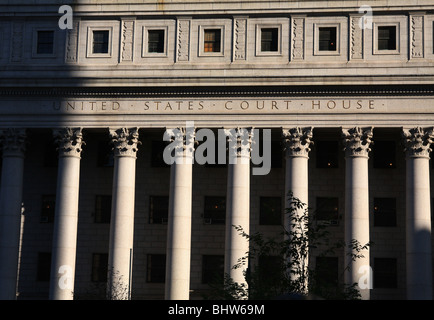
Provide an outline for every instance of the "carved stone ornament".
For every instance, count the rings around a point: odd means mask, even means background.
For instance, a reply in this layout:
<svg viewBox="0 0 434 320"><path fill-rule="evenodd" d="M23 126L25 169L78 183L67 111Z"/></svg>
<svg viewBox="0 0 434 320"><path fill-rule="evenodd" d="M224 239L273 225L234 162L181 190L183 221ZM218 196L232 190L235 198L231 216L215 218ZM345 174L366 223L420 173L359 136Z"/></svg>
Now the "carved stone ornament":
<svg viewBox="0 0 434 320"><path fill-rule="evenodd" d="M78 46L78 39L79 21L78 19L74 19L73 24L73 28L68 30L67 29L66 48L65 59L67 63L75 63L77 62Z"/></svg>
<svg viewBox="0 0 434 320"><path fill-rule="evenodd" d="M64 128L62 129L58 129L53 132L56 142L58 146L59 156L71 156L80 157L82 149L82 147L85 143L82 138L82 128Z"/></svg>
<svg viewBox="0 0 434 320"><path fill-rule="evenodd" d="M20 62L22 58L23 54L24 29L24 22L20 21L17 21L13 23L12 28L12 33L11 54L11 61L14 62Z"/></svg>
<svg viewBox="0 0 434 320"><path fill-rule="evenodd" d="M3 156L15 154L21 156L25 153L25 142L26 136L25 129L19 129L9 128L1 131L0 136L0 143L2 146Z"/></svg>
<svg viewBox="0 0 434 320"><path fill-rule="evenodd" d="M133 59L133 43L134 25L134 21L130 20L126 20L122 22L122 36L121 53L122 61L130 61L130 63Z"/></svg>
<svg viewBox="0 0 434 320"><path fill-rule="evenodd" d="M186 126L188 127L167 128L165 134L170 138L168 139L171 143L169 147L171 150L175 149L175 154L178 156L193 156L194 151L196 142L195 139L195 128L192 126Z"/></svg>
<svg viewBox="0 0 434 320"><path fill-rule="evenodd" d="M418 127L414 128L408 129L403 129L402 134L405 147L404 150L408 157L429 157L431 150L431 145L433 142L434 135L433 128L425 129Z"/></svg>
<svg viewBox="0 0 434 320"><path fill-rule="evenodd" d="M311 139L312 139L313 135L313 128L311 127L302 128L298 127L294 127L296 128L282 129L282 136L284 143L284 148L286 151L286 155L290 157L299 156L304 157L308 157L309 152L311 151L310 147L313 143Z"/></svg>
<svg viewBox="0 0 434 320"><path fill-rule="evenodd" d="M410 30L411 44L411 57L414 58L423 58L424 56L423 37L423 27L424 17L422 16L411 16L411 26Z"/></svg>
<svg viewBox="0 0 434 320"><path fill-rule="evenodd" d="M245 60L246 58L246 39L247 19L235 19L235 41L234 45L235 49L234 58L236 60Z"/></svg>
<svg viewBox="0 0 434 320"><path fill-rule="evenodd" d="M138 130L138 128L120 128L118 129L110 129L110 135L112 139L112 142L114 146L114 155L122 157L123 156L135 157L138 150L138 145L140 144Z"/></svg>
<svg viewBox="0 0 434 320"><path fill-rule="evenodd" d="M228 138L228 145L229 157L230 159L236 157L250 158L252 147L251 149L252 144L252 140L254 132L253 128L232 128L230 129L224 129L225 134Z"/></svg>
<svg viewBox="0 0 434 320"><path fill-rule="evenodd" d="M342 129L342 134L345 153L346 151L346 156L353 157L360 156L364 157L368 157L370 150L371 152L370 146L372 142L372 138L373 134L372 127L365 128L356 127L349 129Z"/></svg>
<svg viewBox="0 0 434 320"><path fill-rule="evenodd" d="M304 18L294 18L293 21L293 28L292 32L293 36L292 45L293 46L292 53L292 59L295 60L304 60Z"/></svg>
<svg viewBox="0 0 434 320"><path fill-rule="evenodd" d="M352 59L363 59L363 31L361 27L360 26L360 22L363 18L364 17L360 17L356 16L357 17L351 17L351 21L350 23L351 27L350 44L351 51L350 49Z"/></svg>
<svg viewBox="0 0 434 320"><path fill-rule="evenodd" d="M185 62L185 61L189 61L190 29L190 21L188 20L179 20L178 23L178 37L177 42L178 40L177 49L177 60Z"/></svg>

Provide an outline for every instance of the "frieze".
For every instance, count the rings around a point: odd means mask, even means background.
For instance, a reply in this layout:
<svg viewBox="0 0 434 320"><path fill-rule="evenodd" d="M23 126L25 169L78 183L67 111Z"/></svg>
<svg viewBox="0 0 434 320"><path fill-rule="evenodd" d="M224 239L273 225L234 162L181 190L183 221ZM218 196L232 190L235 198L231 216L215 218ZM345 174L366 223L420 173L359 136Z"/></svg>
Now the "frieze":
<svg viewBox="0 0 434 320"><path fill-rule="evenodd" d="M378 97L366 98L298 98L294 97L288 98L204 98L200 99L196 98L150 99L71 99L46 99L42 98L29 100L17 97L16 99L3 100L0 106L0 111L4 116L11 115L94 115L98 114L105 115L188 115L206 115L265 114L269 115L290 114L411 114L433 114L432 106L434 102L434 98L430 97L382 98Z"/></svg>
<svg viewBox="0 0 434 320"><path fill-rule="evenodd" d="M225 100L221 99L201 100L197 99L185 100L174 100L152 99L154 100L112 101L103 101L99 100L91 101L61 101L52 103L52 111L71 113L129 113L133 112L144 113L155 113L159 114L164 113L212 113L216 112L229 113L239 112L244 113L256 113L267 112L271 113L288 112L297 112L302 111L309 112L346 111L344 110L361 111L373 111L377 107L384 106L384 102L376 103L376 100L368 99L362 99L354 100L350 99L328 100L317 99L311 100L267 99L231 99Z"/></svg>

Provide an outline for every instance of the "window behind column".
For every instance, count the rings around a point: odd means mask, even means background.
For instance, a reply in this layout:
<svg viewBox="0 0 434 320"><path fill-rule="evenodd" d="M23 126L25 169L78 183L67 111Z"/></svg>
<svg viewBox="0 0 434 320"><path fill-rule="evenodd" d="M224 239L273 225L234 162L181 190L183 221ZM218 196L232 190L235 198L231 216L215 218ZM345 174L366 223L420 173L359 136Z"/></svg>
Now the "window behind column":
<svg viewBox="0 0 434 320"><path fill-rule="evenodd" d="M373 164L374 168L379 168L383 169L392 168L396 168L396 145L394 141L375 141L371 148L373 156Z"/></svg>
<svg viewBox="0 0 434 320"><path fill-rule="evenodd" d="M148 53L164 53L165 51L165 30L163 29L156 29L154 30L148 30Z"/></svg>
<svg viewBox="0 0 434 320"><path fill-rule="evenodd" d="M396 50L397 48L397 41L396 26L378 26L378 50Z"/></svg>
<svg viewBox="0 0 434 320"><path fill-rule="evenodd" d="M147 257L147 282L154 283L164 283L165 281L166 258L166 255L162 254L148 254Z"/></svg>
<svg viewBox="0 0 434 320"><path fill-rule="evenodd" d="M54 140L52 139L46 144L45 148L44 157L44 166L47 167L57 167L58 165L58 155L57 146Z"/></svg>
<svg viewBox="0 0 434 320"><path fill-rule="evenodd" d="M314 145L316 152L316 164L317 168L338 168L338 161L339 147L337 141L317 141Z"/></svg>
<svg viewBox="0 0 434 320"><path fill-rule="evenodd" d="M170 165L165 162L164 159L164 150L168 144L166 141L156 140L152 141L151 160L151 166L154 167L169 167ZM172 152L172 156L174 156L174 149Z"/></svg>
<svg viewBox="0 0 434 320"><path fill-rule="evenodd" d="M316 210L315 214L317 220L331 225L339 225L339 199L336 197L316 197Z"/></svg>
<svg viewBox="0 0 434 320"><path fill-rule="evenodd" d="M103 282L107 281L108 263L108 254L106 253L94 253L92 256L92 264L91 281L94 282Z"/></svg>
<svg viewBox="0 0 434 320"><path fill-rule="evenodd" d="M167 196L150 196L149 200L149 223L154 224L166 224L168 221L168 209L169 197Z"/></svg>
<svg viewBox="0 0 434 320"><path fill-rule="evenodd" d="M95 54L105 54L109 53L109 30L94 30L93 32L92 53Z"/></svg>
<svg viewBox="0 0 434 320"><path fill-rule="evenodd" d="M374 198L374 226L379 227L392 227L396 226L396 198Z"/></svg>
<svg viewBox="0 0 434 320"><path fill-rule="evenodd" d="M261 52L277 52L279 47L279 29L277 28L261 28Z"/></svg>
<svg viewBox="0 0 434 320"><path fill-rule="evenodd" d="M111 212L112 196L110 195L96 195L95 200L95 209L94 222L97 223L110 223L111 217Z"/></svg>
<svg viewBox="0 0 434 320"><path fill-rule="evenodd" d="M252 144L252 155L256 154L260 157L264 158L261 163L257 163L251 162L251 166L259 168L265 166L265 157L271 157L271 165L270 163L271 168L282 168L282 164L284 157L282 142L278 140L271 140L271 153L268 152L264 147L263 131L260 131L255 143Z"/></svg>
<svg viewBox="0 0 434 320"><path fill-rule="evenodd" d="M113 167L114 165L114 154L112 148L113 147L109 140L108 139L106 140L102 140L98 142L98 146L97 165L99 167Z"/></svg>
<svg viewBox="0 0 434 320"><path fill-rule="evenodd" d="M226 198L223 196L205 196L204 201L204 213L203 217L204 219L204 223L209 224L224 224L226 216Z"/></svg>
<svg viewBox="0 0 434 320"><path fill-rule="evenodd" d="M282 221L282 201L281 197L260 197L260 214L259 221L260 225L281 225Z"/></svg>
<svg viewBox="0 0 434 320"><path fill-rule="evenodd" d="M37 262L37 269L36 280L46 282L50 280L51 260L51 253L49 252L40 252L38 253Z"/></svg>
<svg viewBox="0 0 434 320"><path fill-rule="evenodd" d="M258 257L258 273L261 279L266 279L267 285L279 285L282 281L281 277L281 273L283 265L282 259L280 256L268 255L262 255Z"/></svg>
<svg viewBox="0 0 434 320"><path fill-rule="evenodd" d="M318 29L319 37L319 51L337 51L337 28L335 27L321 27Z"/></svg>
<svg viewBox="0 0 434 320"><path fill-rule="evenodd" d="M373 273L374 288L397 288L397 258L374 258Z"/></svg>
<svg viewBox="0 0 434 320"><path fill-rule="evenodd" d="M316 257L315 275L315 279L317 282L318 286L322 286L331 288L337 288L339 278L338 267L339 266L337 257Z"/></svg>
<svg viewBox="0 0 434 320"><path fill-rule="evenodd" d="M209 283L223 283L224 277L224 256L220 255L202 255L202 283L206 284Z"/></svg>
<svg viewBox="0 0 434 320"><path fill-rule="evenodd" d="M36 54L41 55L52 55L54 52L54 31L52 30L38 30L37 33Z"/></svg>
<svg viewBox="0 0 434 320"><path fill-rule="evenodd" d="M42 195L41 202L41 211L40 222L47 223L52 223L54 220L55 214L55 210L56 196L54 195Z"/></svg>
<svg viewBox="0 0 434 320"><path fill-rule="evenodd" d="M221 52L221 29L205 29L204 32L204 52Z"/></svg>

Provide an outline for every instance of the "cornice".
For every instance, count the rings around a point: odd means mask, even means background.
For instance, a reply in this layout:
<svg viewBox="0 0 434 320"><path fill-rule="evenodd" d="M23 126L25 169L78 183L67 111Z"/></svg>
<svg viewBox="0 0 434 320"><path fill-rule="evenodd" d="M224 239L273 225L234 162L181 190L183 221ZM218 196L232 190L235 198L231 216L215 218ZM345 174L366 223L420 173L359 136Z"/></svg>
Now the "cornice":
<svg viewBox="0 0 434 320"><path fill-rule="evenodd" d="M0 88L0 98L48 97L71 98L92 98L105 97L117 98L174 97L231 97L235 96L246 97L300 97L307 96L314 97L331 96L340 97L375 96L379 97L384 96L434 96L434 85L394 86L256 86L234 87L230 86L220 87L216 86L208 87L144 87L140 88L136 87L96 87L56 88Z"/></svg>
<svg viewBox="0 0 434 320"><path fill-rule="evenodd" d="M341 1L337 0L291 0L285 1L275 0L271 1L261 0L246 0L242 1L236 0L192 0L188 1L178 0L156 0L152 1L134 0L59 0L43 0L37 2L30 0L0 0L0 12L4 15L13 14L36 15L50 15L57 14L58 7L63 4L71 5L76 15L85 16L89 15L112 16L121 15L125 16L138 15L143 16L160 14L177 16L181 15L212 14L279 14L285 13L292 14L298 14L328 12L358 12L361 5L360 1L354 0ZM433 11L434 7L431 0L397 0L393 1L383 0L365 0L362 5L369 5L377 12L406 11Z"/></svg>

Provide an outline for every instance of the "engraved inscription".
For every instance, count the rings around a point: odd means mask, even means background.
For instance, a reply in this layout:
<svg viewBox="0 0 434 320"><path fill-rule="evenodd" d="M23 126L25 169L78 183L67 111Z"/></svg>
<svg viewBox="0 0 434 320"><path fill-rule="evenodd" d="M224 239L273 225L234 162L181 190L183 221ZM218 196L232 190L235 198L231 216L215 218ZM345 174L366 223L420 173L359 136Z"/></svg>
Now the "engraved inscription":
<svg viewBox="0 0 434 320"><path fill-rule="evenodd" d="M221 99L219 100L144 100L122 101L64 101L52 103L52 109L55 111L71 113L89 112L112 113L190 113L212 113L216 112L221 113L231 113L235 112L248 113L263 113L320 112L371 112L381 105L374 100L365 99L353 100L349 99L311 100L261 99L233 99L229 100Z"/></svg>

